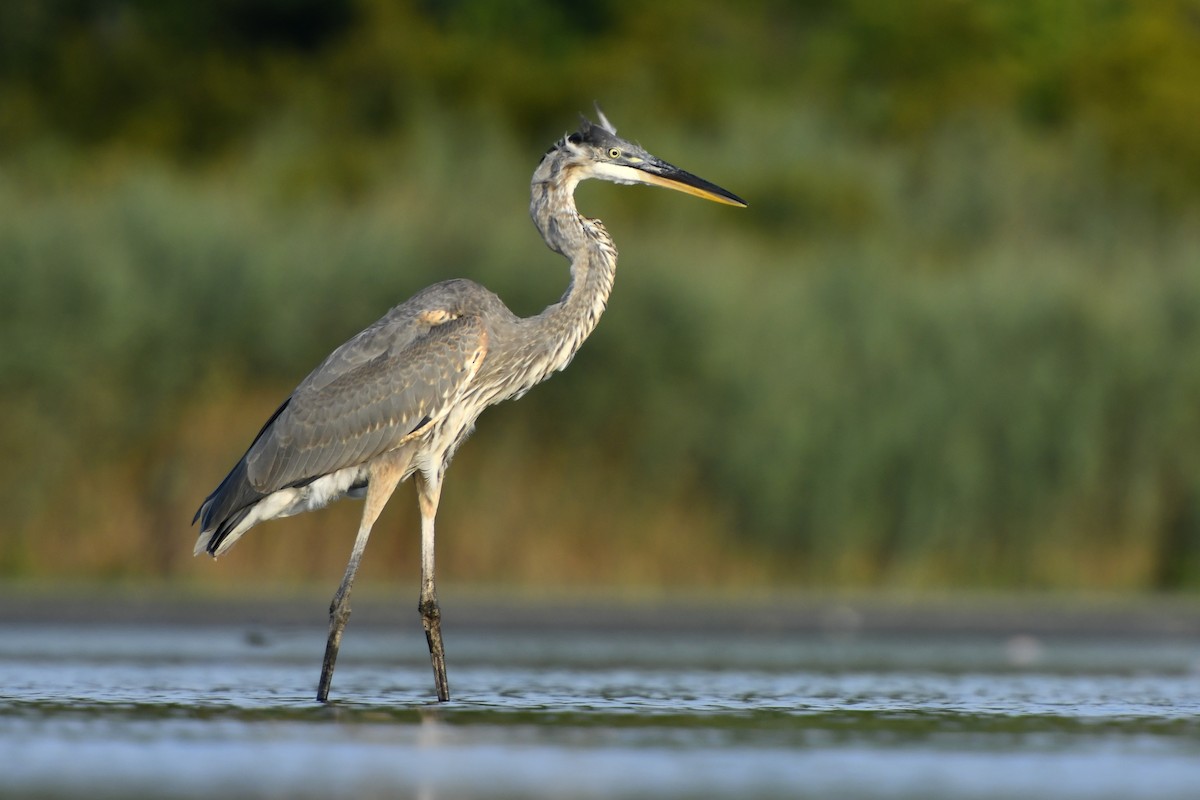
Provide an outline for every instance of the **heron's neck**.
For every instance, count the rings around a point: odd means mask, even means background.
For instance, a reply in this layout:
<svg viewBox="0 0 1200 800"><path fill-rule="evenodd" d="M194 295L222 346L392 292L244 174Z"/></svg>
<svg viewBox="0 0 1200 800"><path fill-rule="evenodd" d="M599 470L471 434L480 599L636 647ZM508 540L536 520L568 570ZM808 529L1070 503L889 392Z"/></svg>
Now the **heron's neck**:
<svg viewBox="0 0 1200 800"><path fill-rule="evenodd" d="M547 373L564 367L595 327L606 306L614 282L617 254L613 241L600 222L579 215L572 195L578 181L569 173L544 163L535 174L532 186L531 215L548 246L570 260L571 281L562 298L530 321L537 329L539 341L544 342Z"/></svg>

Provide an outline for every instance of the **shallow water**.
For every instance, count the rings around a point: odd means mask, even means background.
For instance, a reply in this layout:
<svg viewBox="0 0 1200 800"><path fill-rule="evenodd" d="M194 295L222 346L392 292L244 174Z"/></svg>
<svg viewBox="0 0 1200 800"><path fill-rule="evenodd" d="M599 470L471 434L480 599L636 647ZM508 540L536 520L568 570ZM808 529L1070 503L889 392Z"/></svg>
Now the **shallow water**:
<svg viewBox="0 0 1200 800"><path fill-rule="evenodd" d="M1192 798L1200 795L1200 641L1169 639L783 634L594 631L564 632L446 630L453 702L431 703L432 680L421 635L350 625L327 707L312 701L325 635L320 627L41 625L0 625L0 795L70 797L532 797Z"/></svg>

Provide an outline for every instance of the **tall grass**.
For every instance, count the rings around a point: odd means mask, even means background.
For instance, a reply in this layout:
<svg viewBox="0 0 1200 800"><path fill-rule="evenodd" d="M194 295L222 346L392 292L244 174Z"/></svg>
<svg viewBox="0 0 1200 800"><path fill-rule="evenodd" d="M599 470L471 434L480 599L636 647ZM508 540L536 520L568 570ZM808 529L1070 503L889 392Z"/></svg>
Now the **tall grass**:
<svg viewBox="0 0 1200 800"><path fill-rule="evenodd" d="M636 133L651 149L748 197L745 213L645 190L584 186L579 197L584 212L604 217L623 252L611 309L570 370L514 405L489 412L452 470L441 520L442 568L452 577L521 582L817 583L842 585L1139 588L1197 586L1200 565L1200 235L1183 210L1164 211L1106 165L1084 130L1041 139L986 116L951 119L927 140L901 150L849 134L825 115L734 109L720 137L688 140L665 128ZM0 178L0 402L4 423L0 487L7 523L0 566L8 575L199 575L190 561L190 514L281 398L326 352L424 284L455 275L480 279L525 315L556 299L567 281L564 264L539 244L524 212L534 147L505 132L426 116L404 145L365 153L353 186L330 194L318 153L284 125L227 168L200 178L140 160L73 166L55 180L56 156L8 163ZM314 575L339 571L357 507L344 506L255 531L229 574ZM414 546L411 535L382 545L377 568L399 576Z"/></svg>

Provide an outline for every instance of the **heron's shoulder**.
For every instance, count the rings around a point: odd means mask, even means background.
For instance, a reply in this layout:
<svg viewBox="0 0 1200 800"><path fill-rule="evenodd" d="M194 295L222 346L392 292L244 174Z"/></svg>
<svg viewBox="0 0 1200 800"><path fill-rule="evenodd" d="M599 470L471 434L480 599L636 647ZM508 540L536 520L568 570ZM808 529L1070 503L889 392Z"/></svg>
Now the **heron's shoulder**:
<svg viewBox="0 0 1200 800"><path fill-rule="evenodd" d="M345 376L366 369L387 369L387 360L401 359L413 348L420 348L432 333L436 338L439 330L460 329L470 338L472 329L479 327L503 305L491 292L475 282L461 279L442 282L425 288L404 302L394 307L382 317L347 341L328 356L297 388L295 395L304 395L322 391ZM471 324L471 320L479 320L480 326Z"/></svg>
<svg viewBox="0 0 1200 800"><path fill-rule="evenodd" d="M508 311L499 297L482 285L469 279L453 279L434 284L418 292L408 300L394 308L389 316L400 318L427 318L431 312L444 312L452 318L469 314L484 314L495 313L499 308Z"/></svg>

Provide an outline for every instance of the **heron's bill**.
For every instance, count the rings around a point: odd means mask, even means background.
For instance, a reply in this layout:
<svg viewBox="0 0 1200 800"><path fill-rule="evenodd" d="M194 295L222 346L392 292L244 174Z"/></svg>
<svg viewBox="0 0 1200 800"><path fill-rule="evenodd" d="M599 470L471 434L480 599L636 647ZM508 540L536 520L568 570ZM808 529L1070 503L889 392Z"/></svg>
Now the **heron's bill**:
<svg viewBox="0 0 1200 800"><path fill-rule="evenodd" d="M659 174L645 170L641 170L641 179L646 183L690 194L707 200L739 207L746 207L748 203L730 192L685 171L681 170L672 171L666 174Z"/></svg>

